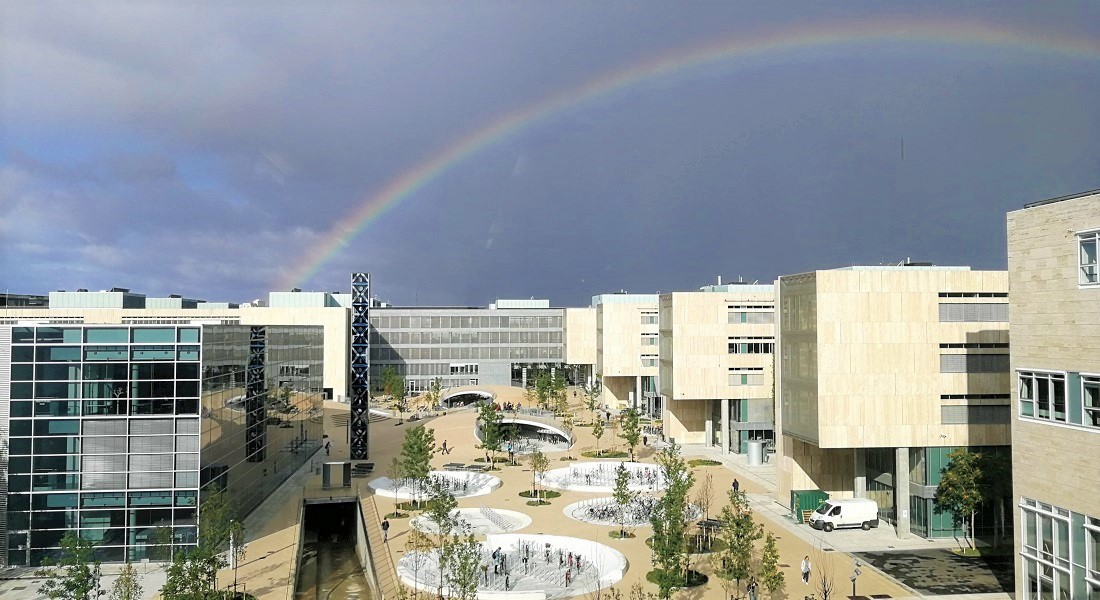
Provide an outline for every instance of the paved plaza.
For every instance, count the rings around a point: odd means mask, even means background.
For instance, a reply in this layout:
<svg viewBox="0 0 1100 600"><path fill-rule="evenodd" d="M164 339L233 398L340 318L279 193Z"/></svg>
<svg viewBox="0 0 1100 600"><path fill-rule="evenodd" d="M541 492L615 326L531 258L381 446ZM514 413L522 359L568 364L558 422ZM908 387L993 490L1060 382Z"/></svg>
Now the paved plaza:
<svg viewBox="0 0 1100 600"><path fill-rule="evenodd" d="M946 549L934 549L915 551L861 552L856 554L859 559L890 575L921 594L930 595L952 595L1009 593L1013 591L1014 577L1013 558L1011 554L993 557L961 557Z"/></svg>

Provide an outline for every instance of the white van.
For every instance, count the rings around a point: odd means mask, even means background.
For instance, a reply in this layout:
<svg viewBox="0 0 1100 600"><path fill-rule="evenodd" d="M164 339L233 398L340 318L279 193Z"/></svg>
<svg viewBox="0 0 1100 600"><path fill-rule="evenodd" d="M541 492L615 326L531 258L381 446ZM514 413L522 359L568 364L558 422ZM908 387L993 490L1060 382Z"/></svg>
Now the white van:
<svg viewBox="0 0 1100 600"><path fill-rule="evenodd" d="M822 504L810 515L809 524L815 529L819 529L829 532L836 528L848 528L861 527L864 531L879 525L877 502L870 499L829 499Z"/></svg>

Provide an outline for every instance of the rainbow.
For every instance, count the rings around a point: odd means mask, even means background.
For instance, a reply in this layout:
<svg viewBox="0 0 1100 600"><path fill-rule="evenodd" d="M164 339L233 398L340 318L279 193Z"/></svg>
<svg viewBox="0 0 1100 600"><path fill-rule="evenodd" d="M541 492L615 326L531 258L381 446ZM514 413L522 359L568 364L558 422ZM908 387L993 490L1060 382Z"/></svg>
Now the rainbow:
<svg viewBox="0 0 1100 600"><path fill-rule="evenodd" d="M693 48L605 74L588 82L502 116L452 143L441 151L389 181L381 190L364 198L351 213L338 220L324 236L322 242L309 250L289 269L284 270L279 282L272 289L283 290L301 286L367 226L469 157L532 126L578 106L637 85L693 69L736 59L745 60L793 52L878 43L950 45L1012 50L1091 60L1100 59L1100 41L1081 37L1049 36L969 22L922 21L906 20L871 21L788 28Z"/></svg>

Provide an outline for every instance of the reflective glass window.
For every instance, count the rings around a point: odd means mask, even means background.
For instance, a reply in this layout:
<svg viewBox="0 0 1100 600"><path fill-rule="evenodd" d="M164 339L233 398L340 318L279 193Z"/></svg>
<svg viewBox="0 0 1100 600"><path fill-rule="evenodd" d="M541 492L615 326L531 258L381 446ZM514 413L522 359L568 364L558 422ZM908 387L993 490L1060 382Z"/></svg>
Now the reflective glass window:
<svg viewBox="0 0 1100 600"><path fill-rule="evenodd" d="M34 358L34 346L12 346L12 362L33 362Z"/></svg>
<svg viewBox="0 0 1100 600"><path fill-rule="evenodd" d="M182 361L195 361L199 360L200 354L199 346L180 346L178 352L178 359Z"/></svg>
<svg viewBox="0 0 1100 600"><path fill-rule="evenodd" d="M131 348L131 354L132 360L173 360L175 357L175 346L135 346Z"/></svg>
<svg viewBox="0 0 1100 600"><path fill-rule="evenodd" d="M34 329L29 327L14 327L12 330L12 343L29 343L34 341Z"/></svg>
<svg viewBox="0 0 1100 600"><path fill-rule="evenodd" d="M81 375L81 368L79 364L39 364L35 366L36 374L36 378L41 381L49 381L47 380L60 381L79 380Z"/></svg>
<svg viewBox="0 0 1100 600"><path fill-rule="evenodd" d="M33 510L48 510L70 508L75 508L77 505L77 494L73 493L63 493L59 494L42 494L33 496Z"/></svg>
<svg viewBox="0 0 1100 600"><path fill-rule="evenodd" d="M131 330L131 341L134 343L174 343L176 339L176 334L174 328L135 328Z"/></svg>
<svg viewBox="0 0 1100 600"><path fill-rule="evenodd" d="M36 359L40 362L79 362L81 358L80 346L41 346L36 348Z"/></svg>
<svg viewBox="0 0 1100 600"><path fill-rule="evenodd" d="M178 341L181 343L199 343L199 328L180 328L178 331Z"/></svg>
<svg viewBox="0 0 1100 600"><path fill-rule="evenodd" d="M85 343L112 344L126 344L129 340L128 332L126 328L89 328L85 330Z"/></svg>
<svg viewBox="0 0 1100 600"><path fill-rule="evenodd" d="M85 361L123 361L128 360L129 354L125 346L89 346L84 348Z"/></svg>
<svg viewBox="0 0 1100 600"><path fill-rule="evenodd" d="M33 384L29 382L25 383L18 383L12 382L10 390L11 398L16 399L29 399L33 398Z"/></svg>
<svg viewBox="0 0 1100 600"><path fill-rule="evenodd" d="M35 422L35 436L78 435L80 432L80 425L78 420L39 420Z"/></svg>
<svg viewBox="0 0 1100 600"><path fill-rule="evenodd" d="M34 369L32 364L13 364L11 367L11 381L33 381L34 377Z"/></svg>
<svg viewBox="0 0 1100 600"><path fill-rule="evenodd" d="M28 417L33 415L33 402L27 401L14 401L9 404L10 410L10 417Z"/></svg>

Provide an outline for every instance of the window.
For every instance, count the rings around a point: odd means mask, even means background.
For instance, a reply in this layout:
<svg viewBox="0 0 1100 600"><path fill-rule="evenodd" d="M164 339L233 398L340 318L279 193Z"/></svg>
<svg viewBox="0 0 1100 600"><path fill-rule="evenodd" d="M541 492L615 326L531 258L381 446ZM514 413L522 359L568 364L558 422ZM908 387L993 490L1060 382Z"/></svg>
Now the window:
<svg viewBox="0 0 1100 600"><path fill-rule="evenodd" d="M1079 266L1080 270L1079 281L1081 285L1094 285L1100 283L1100 273L1098 273L1098 246L1100 246L1100 230L1078 235L1079 243Z"/></svg>
<svg viewBox="0 0 1100 600"><path fill-rule="evenodd" d="M641 355L641 362L643 367L657 367L658 365L659 359L657 355Z"/></svg>
<svg viewBox="0 0 1100 600"><path fill-rule="evenodd" d="M1021 416L1062 422L1066 422L1066 382L1064 374L1020 371L1018 375L1020 410Z"/></svg>
<svg viewBox="0 0 1100 600"><path fill-rule="evenodd" d="M1094 427L1100 427L1100 376L1094 375L1082 375L1082 392L1083 414L1083 424Z"/></svg>
<svg viewBox="0 0 1100 600"><path fill-rule="evenodd" d="M738 368L729 370L729 386L757 386L766 384L763 372L763 368Z"/></svg>
<svg viewBox="0 0 1100 600"><path fill-rule="evenodd" d="M641 340L641 344L643 347L648 346L658 346L658 338L657 334L642 334Z"/></svg>
<svg viewBox="0 0 1100 600"><path fill-rule="evenodd" d="M1070 583L1070 533L1069 512L1063 509L1023 498L1021 502L1021 552L1025 570L1024 585L1024 599L1048 598L1068 598Z"/></svg>
<svg viewBox="0 0 1100 600"><path fill-rule="evenodd" d="M659 324L659 318L657 312L651 312L647 311L641 313L641 325L655 325Z"/></svg>
<svg viewBox="0 0 1100 600"><path fill-rule="evenodd" d="M1009 371L1009 354L940 354L941 373L1003 373Z"/></svg>
<svg viewBox="0 0 1100 600"><path fill-rule="evenodd" d="M1008 303L950 303L940 302L939 307L939 322L1008 322Z"/></svg>
<svg viewBox="0 0 1100 600"><path fill-rule="evenodd" d="M950 405L941 407L941 424L969 424L973 425L984 424L1007 424L1009 420L1009 406L1005 405Z"/></svg>
<svg viewBox="0 0 1100 600"><path fill-rule="evenodd" d="M736 337L728 339L728 352L731 354L772 354L774 351L774 338L770 337Z"/></svg>
<svg viewBox="0 0 1100 600"><path fill-rule="evenodd" d="M729 311L728 314L728 324L774 324L774 307L770 305L732 305L727 307Z"/></svg>

